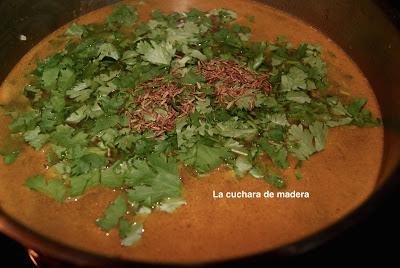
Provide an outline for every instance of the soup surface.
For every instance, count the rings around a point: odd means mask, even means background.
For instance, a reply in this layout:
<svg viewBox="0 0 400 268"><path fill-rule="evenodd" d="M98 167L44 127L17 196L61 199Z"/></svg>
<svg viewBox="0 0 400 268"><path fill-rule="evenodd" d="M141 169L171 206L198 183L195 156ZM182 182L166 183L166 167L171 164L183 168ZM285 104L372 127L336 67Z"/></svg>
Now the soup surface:
<svg viewBox="0 0 400 268"><path fill-rule="evenodd" d="M224 169L216 170L204 177L195 178L188 172L182 171L184 194L187 204L171 214L158 211L150 215L145 222L145 231L142 239L135 247L121 247L117 231L113 230L107 235L96 226L94 220L102 216L105 208L118 194L114 191L95 187L76 201L72 200L61 204L23 186L25 179L45 170L46 156L44 152L37 152L27 147L18 160L11 165L0 164L0 205L3 210L30 228L51 238L74 247L99 254L149 262L194 262L218 260L248 255L273 249L305 237L337 221L361 204L373 191L378 177L383 150L383 128L361 128L347 126L333 129L329 132L328 142L324 151L311 157L301 168L303 179L296 181L293 168L289 168L286 172L289 178L288 186L284 191L308 192L310 198L216 198L213 193L279 191L264 182L249 176L239 181L233 177L232 172ZM367 107L375 116L380 117L379 107L370 85L357 66L335 43L312 27L295 18L257 2L240 0L201 1L197 0L145 1L137 6L140 17L145 19L151 10L158 9L163 12L186 11L193 7L204 10L222 7L237 11L240 22L252 28L254 40L273 40L283 33L294 46L304 42L321 44L323 56L328 65L328 76L331 86L355 96L369 99ZM34 69L36 60L44 57L63 46L57 37L69 27L64 26L46 38L29 52L15 67L3 83L0 92L0 103L4 104L19 99L22 90L27 81L22 74ZM76 19L79 24L101 22L111 11L113 7L106 7ZM11 120L2 115L0 129L0 143L7 143L8 124ZM244 16L254 16L255 24L246 21Z"/></svg>

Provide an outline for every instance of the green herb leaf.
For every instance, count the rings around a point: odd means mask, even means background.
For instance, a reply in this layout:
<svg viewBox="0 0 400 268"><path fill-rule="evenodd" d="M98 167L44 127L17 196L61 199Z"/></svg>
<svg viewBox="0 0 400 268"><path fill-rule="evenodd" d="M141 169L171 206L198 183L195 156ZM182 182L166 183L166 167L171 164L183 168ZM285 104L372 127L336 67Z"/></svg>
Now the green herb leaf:
<svg viewBox="0 0 400 268"><path fill-rule="evenodd" d="M169 198L167 199L162 201L160 206L159 207L160 210L168 213L172 213L173 212L178 208L184 205L186 205L186 201L182 198Z"/></svg>
<svg viewBox="0 0 400 268"><path fill-rule="evenodd" d="M224 161L226 159L231 157L231 155L226 148L220 147L212 147L199 143L190 148L185 152L181 152L179 156L181 160L185 162L186 164L191 166L195 168L199 173L205 173L221 165Z"/></svg>
<svg viewBox="0 0 400 268"><path fill-rule="evenodd" d="M24 134L24 138L26 142L27 142L33 147L37 150L38 150L48 141L49 137L49 135L47 134L40 134L40 129L41 128L37 127L35 129L28 131L27 130Z"/></svg>
<svg viewBox="0 0 400 268"><path fill-rule="evenodd" d="M127 202L123 196L118 196L108 207L105 212L105 213L104 217L96 220L96 224L103 230L107 232L111 230L113 227L117 226L120 220L125 214L127 210Z"/></svg>
<svg viewBox="0 0 400 268"><path fill-rule="evenodd" d="M180 182L176 161L172 158L167 158L162 155L151 155L146 162L141 161L135 162L135 167L133 175L137 176L131 184L133 184L132 190L128 190L128 198L130 202L135 202L145 206L150 207L156 203L167 198L180 197L181 195L181 180Z"/></svg>
<svg viewBox="0 0 400 268"><path fill-rule="evenodd" d="M309 126L309 129L311 133L315 138L315 147L316 151L322 151L325 147L327 140L328 130L327 126L322 123L318 121L315 122Z"/></svg>
<svg viewBox="0 0 400 268"><path fill-rule="evenodd" d="M304 92L298 91L291 91L286 94L286 99L290 101L293 101L299 103L309 103L311 102L311 98Z"/></svg>
<svg viewBox="0 0 400 268"><path fill-rule="evenodd" d="M123 218L120 222L120 229L121 245L126 246L131 246L136 244L141 238L144 230L143 228L143 224L141 223L130 224L129 222L124 219Z"/></svg>
<svg viewBox="0 0 400 268"><path fill-rule="evenodd" d="M241 155L236 158L234 168L235 172L239 177L243 177L251 170L253 166L252 164L247 157Z"/></svg>
<svg viewBox="0 0 400 268"><path fill-rule="evenodd" d="M73 22L69 28L68 28L64 34L68 36L76 36L80 37L84 34L85 30L85 27L81 25L79 25L75 22Z"/></svg>
<svg viewBox="0 0 400 268"><path fill-rule="evenodd" d="M38 175L31 177L25 182L25 186L26 186L31 189L36 191L41 192L55 199L56 201L61 202L64 200L66 192L66 188L62 180L60 179L50 179L46 181L45 177L42 175Z"/></svg>
<svg viewBox="0 0 400 268"><path fill-rule="evenodd" d="M284 75L281 76L281 90L284 91L288 91L305 89L307 88L306 79L308 76L306 73L297 67L291 67L289 70L288 74Z"/></svg>
<svg viewBox="0 0 400 268"><path fill-rule="evenodd" d="M316 149L313 143L313 138L314 138L310 131L308 129L304 129L302 125L300 124L298 125L293 125L290 127L288 132L289 136L288 135L289 141L289 149L294 155L297 159L302 160L307 160L312 154L316 152Z"/></svg>
<svg viewBox="0 0 400 268"><path fill-rule="evenodd" d="M6 165L9 165L13 163L18 157L20 153L20 152L18 149L17 151L5 152L0 152L0 154L3 158L3 160Z"/></svg>
<svg viewBox="0 0 400 268"><path fill-rule="evenodd" d="M169 65L174 55L176 50L171 43L163 42L159 44L153 41L149 43L144 41L142 41L138 43L137 48L137 52L143 55L143 59L151 63L158 65Z"/></svg>
<svg viewBox="0 0 400 268"><path fill-rule="evenodd" d="M270 173L265 177L265 181L269 184L270 184L280 189L284 188L286 185L284 181L281 176L279 176L275 174Z"/></svg>
<svg viewBox="0 0 400 268"><path fill-rule="evenodd" d="M137 12L135 7L133 6L128 6L122 5L114 9L112 13L107 19L108 24L113 27L121 26L128 27L132 26L136 21L138 18Z"/></svg>

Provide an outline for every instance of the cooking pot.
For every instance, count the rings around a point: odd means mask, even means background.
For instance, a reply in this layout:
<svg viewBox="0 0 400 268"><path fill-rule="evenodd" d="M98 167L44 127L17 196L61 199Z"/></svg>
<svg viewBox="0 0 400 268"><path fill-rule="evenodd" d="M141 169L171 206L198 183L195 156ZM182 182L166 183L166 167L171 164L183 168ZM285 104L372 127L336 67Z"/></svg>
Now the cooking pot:
<svg viewBox="0 0 400 268"><path fill-rule="evenodd" d="M302 240L272 251L262 252L257 255L215 263L205 263L199 264L205 266L224 265L228 267L240 265L274 261L302 253L319 246L363 220L373 211L380 209L389 196L399 192L400 186L400 136L400 91L398 87L400 83L400 32L400 14L391 1L325 0L326 1L310 0L295 1L291 0L259 0L265 4L277 8L302 19L324 33L343 48L358 65L368 79L374 90L381 107L385 130L384 139L384 152L378 185L373 195L357 209L336 223ZM44 37L69 21L98 8L117 2L113 0L34 0L2 0L0 4L0 60L1 64L0 79L1 82L23 55ZM26 247L35 261L44 263L51 267L69 267L70 264L87 267L146 267L150 264L134 262L126 262L116 259L99 256L78 250L49 239L28 229L0 210L0 230Z"/></svg>

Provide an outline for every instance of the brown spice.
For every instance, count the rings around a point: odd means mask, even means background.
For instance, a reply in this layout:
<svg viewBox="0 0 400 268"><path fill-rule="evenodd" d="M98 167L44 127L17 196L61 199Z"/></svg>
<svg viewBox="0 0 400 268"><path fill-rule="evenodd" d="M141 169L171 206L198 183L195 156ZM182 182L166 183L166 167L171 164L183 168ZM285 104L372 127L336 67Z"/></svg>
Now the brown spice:
<svg viewBox="0 0 400 268"><path fill-rule="evenodd" d="M230 109L238 99L245 97L250 97L253 99L252 103L252 107L254 107L256 98L255 94L261 90L266 95L271 91L271 87L268 81L268 74L253 72L234 62L220 59L216 59L200 64L200 70L207 82L214 85L216 97L216 103L227 103L227 109Z"/></svg>
<svg viewBox="0 0 400 268"><path fill-rule="evenodd" d="M139 91L144 93L137 96L135 102L136 110L132 112L125 111L125 115L129 118L129 127L137 132L141 133L146 130L150 130L154 131L155 135L159 136L166 132L172 131L175 127L175 122L178 117L182 115L186 116L195 111L195 101L203 98L205 93L198 90L196 85L187 85L181 86L177 82L171 81L166 82L161 76L150 80L142 84L131 93L134 94ZM271 91L271 87L268 81L268 74L259 73L247 70L245 67L234 62L220 59L216 59L198 64L198 70L206 80L208 84L214 88L215 100L217 104L226 104L228 110L240 99L244 97L251 97L250 106L254 107L256 99L256 94L260 92L267 94Z"/></svg>
<svg viewBox="0 0 400 268"><path fill-rule="evenodd" d="M165 83L162 78L155 78L144 83L139 86L139 89L145 92L144 94L137 96L135 103L138 109L131 113L125 112L129 119L129 127L134 130L141 133L148 129L154 131L156 136L160 136L162 133L174 130L176 118L181 115L187 115L195 110L194 106L195 94L191 94L190 90L179 86L176 82L169 82ZM182 93L186 90L185 94Z"/></svg>

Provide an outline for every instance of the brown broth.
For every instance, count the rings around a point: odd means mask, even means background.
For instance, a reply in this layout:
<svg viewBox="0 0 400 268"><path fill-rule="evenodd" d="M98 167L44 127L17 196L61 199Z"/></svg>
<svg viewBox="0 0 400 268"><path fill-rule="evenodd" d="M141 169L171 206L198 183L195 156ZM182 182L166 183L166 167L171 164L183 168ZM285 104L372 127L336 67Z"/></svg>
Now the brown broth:
<svg viewBox="0 0 400 268"><path fill-rule="evenodd" d="M141 241L136 247L121 247L117 232L113 230L108 236L96 227L95 219L103 215L105 207L118 193L98 187L92 190L78 200L59 204L43 195L28 189L22 185L28 177L44 171L45 154L27 148L17 161L9 167L0 162L0 207L18 220L32 229L49 237L77 248L105 255L151 262L195 262L231 258L266 251L303 238L337 221L361 204L373 191L378 177L383 151L383 128L370 128L343 127L330 130L327 148L306 162L301 170L304 178L298 182L295 178L293 169L288 169L288 191L308 191L312 197L305 199L213 199L212 191L260 191L275 190L262 181L249 177L239 181L233 178L231 171L217 170L205 177L196 179L183 170L184 195L188 203L172 214L157 212L150 215L145 222L145 231ZM375 116L380 116L379 106L370 85L354 62L333 42L315 29L294 17L253 1L235 0L204 1L200 0L178 1L150 1L137 5L142 19L147 18L150 10L159 9L164 12L185 11L193 7L203 10L222 7L237 11L241 22L253 28L255 40L272 40L283 33L295 45L304 42L322 44L323 54L329 68L329 77L335 89L346 91L353 96L369 98L368 107ZM33 70L35 59L51 54L57 48L48 43L66 30L68 24L46 38L29 52L15 67L3 83L0 92L0 103L7 103L14 99L24 103L20 95L27 79L21 75ZM79 18L78 23L101 22L113 7L106 7ZM7 119L2 116L0 128L1 141L7 134ZM251 24L243 18L247 15L255 16L256 24Z"/></svg>

